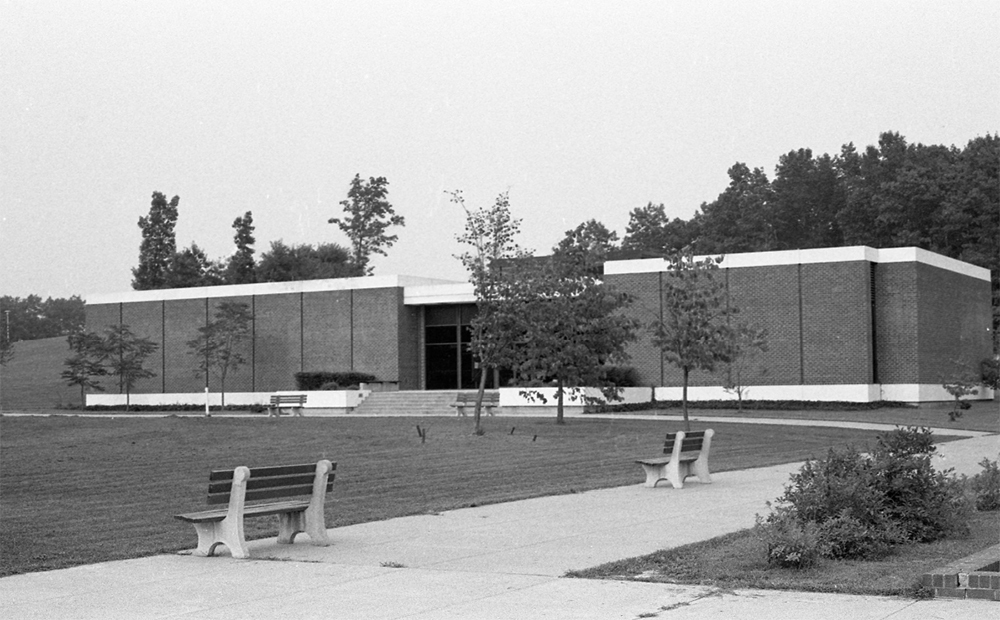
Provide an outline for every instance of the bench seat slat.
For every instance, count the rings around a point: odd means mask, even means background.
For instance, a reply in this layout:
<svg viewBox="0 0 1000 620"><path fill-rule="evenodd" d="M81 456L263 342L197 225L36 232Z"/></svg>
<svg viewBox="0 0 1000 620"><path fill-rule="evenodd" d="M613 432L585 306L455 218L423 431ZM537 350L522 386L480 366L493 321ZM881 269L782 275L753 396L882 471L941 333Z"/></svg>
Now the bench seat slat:
<svg viewBox="0 0 1000 620"><path fill-rule="evenodd" d="M637 460L634 462L638 463L652 465L662 465L671 462L671 456L667 456L665 457L660 457L648 459ZM682 462L687 462L696 461L699 455L696 453L682 453L678 459Z"/></svg>
<svg viewBox="0 0 1000 620"><path fill-rule="evenodd" d="M304 495L311 495L313 488L311 480L305 485L247 490L245 496L245 501L253 501L286 497L292 497ZM230 492L210 494L206 502L211 505L228 503L230 498ZM326 491L331 493L334 479L331 475L326 485Z"/></svg>
<svg viewBox="0 0 1000 620"><path fill-rule="evenodd" d="M304 511L309 505L309 500L302 501L287 501L264 504L250 505L244 507L244 517L258 517L293 512ZM175 515L175 518L188 522L195 522L218 521L226 517L228 509L218 509Z"/></svg>

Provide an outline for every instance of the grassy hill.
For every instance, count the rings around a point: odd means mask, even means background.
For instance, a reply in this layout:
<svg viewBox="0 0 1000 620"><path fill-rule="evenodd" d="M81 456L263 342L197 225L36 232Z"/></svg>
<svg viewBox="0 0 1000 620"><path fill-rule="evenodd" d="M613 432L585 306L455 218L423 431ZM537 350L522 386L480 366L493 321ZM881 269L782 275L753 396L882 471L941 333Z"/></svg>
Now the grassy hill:
<svg viewBox="0 0 1000 620"><path fill-rule="evenodd" d="M71 355L65 337L53 338L19 342L15 344L15 353L13 358L7 365L0 367L0 412L43 409L81 405L79 388L66 386L60 375L64 368L64 361Z"/></svg>

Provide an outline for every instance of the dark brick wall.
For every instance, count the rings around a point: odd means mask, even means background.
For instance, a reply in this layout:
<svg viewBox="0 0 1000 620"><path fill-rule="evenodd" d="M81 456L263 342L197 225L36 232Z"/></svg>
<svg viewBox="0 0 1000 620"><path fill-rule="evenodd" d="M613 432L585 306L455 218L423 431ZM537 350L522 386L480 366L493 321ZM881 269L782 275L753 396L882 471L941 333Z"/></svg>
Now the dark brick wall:
<svg viewBox="0 0 1000 620"><path fill-rule="evenodd" d="M398 331L399 389L404 390L416 390L422 388L421 373L421 355L422 351L421 316L420 307L414 306L401 306L400 310Z"/></svg>
<svg viewBox="0 0 1000 620"><path fill-rule="evenodd" d="M280 294L256 296L254 301L256 318L255 322L254 383L256 391L270 391L295 389L294 374L302 370L301 294L297 293Z"/></svg>
<svg viewBox="0 0 1000 620"><path fill-rule="evenodd" d="M308 371L346 372L352 368L352 340L351 335L352 305L352 291L328 291L303 294L304 335L303 350L304 356L303 367Z"/></svg>
<svg viewBox="0 0 1000 620"><path fill-rule="evenodd" d="M136 336L146 338L157 344L159 348L143 363L145 368L155 373L154 377L138 381L132 388L132 393L157 393L162 391L164 384L163 318L163 304L160 300L130 304L122 304L122 320Z"/></svg>
<svg viewBox="0 0 1000 620"><path fill-rule="evenodd" d="M86 313L85 324L85 330L103 335L106 329L110 326L119 324L122 308L122 304L116 303L110 304L87 305L85 309ZM108 394L118 393L117 383L113 380L108 378L98 380ZM70 356L71 352L67 349L66 357Z"/></svg>
<svg viewBox="0 0 1000 620"><path fill-rule="evenodd" d="M225 388L225 392L248 392L253 391L253 352L254 348L252 340L254 324L252 320L250 326L252 337L233 350L246 361L235 370L230 368L227 373ZM252 296L233 297L209 299L209 321L215 321L219 304L225 302L244 303L252 314L255 301ZM221 379L217 370L213 370L209 375L209 384L211 392L218 392L222 390ZM196 363L193 355L189 355L193 363Z"/></svg>
<svg viewBox="0 0 1000 620"><path fill-rule="evenodd" d="M871 336L870 263L865 261L818 264L806 264L801 266L802 298L803 381L805 385L866 384L872 382L872 341Z"/></svg>
<svg viewBox="0 0 1000 620"><path fill-rule="evenodd" d="M203 391L205 386L205 376L197 371L198 361L186 344L199 336L198 329L206 324L206 299L190 299L188 300L169 300L164 303L164 323L165 327L164 346L164 379L163 390L167 393L179 393Z"/></svg>
<svg viewBox="0 0 1000 620"><path fill-rule="evenodd" d="M661 273L641 273L637 274L613 274L606 277L607 283L616 289L634 297L628 312L643 324L638 333L638 339L627 347L627 351L630 356L629 364L636 368L643 385L660 385L662 377L661 357L657 348L653 343L646 326L659 319L660 308L659 293Z"/></svg>
<svg viewBox="0 0 1000 620"><path fill-rule="evenodd" d="M918 376L917 303L917 280L916 263L882 263L875 265L875 286L876 296L875 313L876 353L879 382L883 384L908 384L917 383Z"/></svg>
<svg viewBox="0 0 1000 620"><path fill-rule="evenodd" d="M797 265L751 267L728 269L730 304L738 309L737 320L767 330L767 340L768 350L758 356L759 362L744 382L748 384L765 385L798 385L801 380L800 318L799 311L799 269Z"/></svg>
<svg viewBox="0 0 1000 620"><path fill-rule="evenodd" d="M980 361L991 355L990 283L925 264L916 264L916 286L919 300L917 324L919 381L908 381L926 384L940 384L970 371L978 377Z"/></svg>
<svg viewBox="0 0 1000 620"><path fill-rule="evenodd" d="M399 381L400 352L398 343L400 314L403 307L403 290L399 288L387 288L383 289L362 289L354 291L354 370L372 374L380 381Z"/></svg>

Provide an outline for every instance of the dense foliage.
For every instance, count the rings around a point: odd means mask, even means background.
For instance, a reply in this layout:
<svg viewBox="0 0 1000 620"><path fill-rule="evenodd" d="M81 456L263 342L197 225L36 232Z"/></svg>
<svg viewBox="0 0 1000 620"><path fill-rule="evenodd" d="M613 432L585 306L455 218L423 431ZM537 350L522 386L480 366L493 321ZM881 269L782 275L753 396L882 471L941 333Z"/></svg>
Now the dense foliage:
<svg viewBox="0 0 1000 620"><path fill-rule="evenodd" d="M620 247L605 233L602 251L613 258L666 255L686 248L697 254L712 254L865 245L877 248L915 246L992 270L995 344L1000 323L1000 153L1000 135L988 135L971 139L965 147L913 144L894 131L881 134L877 143L860 151L852 144L845 144L838 155L814 155L811 149L801 148L780 156L772 179L763 170L738 162L729 169L729 184L715 200L703 204L690 220L668 219L664 205L651 203L633 210ZM577 243L582 229L567 232L567 243ZM588 222L587 226L596 232L600 223Z"/></svg>
<svg viewBox="0 0 1000 620"><path fill-rule="evenodd" d="M305 391L332 390L357 386L363 383L375 382L376 376L366 373L351 371L336 372L324 371L307 371L295 373L295 380L297 389Z"/></svg>
<svg viewBox="0 0 1000 620"><path fill-rule="evenodd" d="M44 300L37 295L29 295L24 298L8 296L0 296L0 341L14 343L21 341L66 336L82 329L85 321L84 301L80 297L75 295L68 298L48 298Z"/></svg>
<svg viewBox="0 0 1000 620"><path fill-rule="evenodd" d="M949 472L935 471L930 461L935 451L930 428L905 427L882 435L868 455L853 448L841 450L831 449L825 459L807 461L792 478L767 519L758 519L757 532L764 543L769 563L792 567L806 567L820 556L838 559L867 559L887 554L896 545L911 541L930 542L966 530L971 507L960 480Z"/></svg>

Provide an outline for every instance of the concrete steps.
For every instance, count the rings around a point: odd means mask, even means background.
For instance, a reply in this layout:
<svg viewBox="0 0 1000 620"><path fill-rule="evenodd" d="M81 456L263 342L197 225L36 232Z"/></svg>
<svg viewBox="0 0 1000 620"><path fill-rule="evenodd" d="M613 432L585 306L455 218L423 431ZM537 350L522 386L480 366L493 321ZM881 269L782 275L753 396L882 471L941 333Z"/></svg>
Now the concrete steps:
<svg viewBox="0 0 1000 620"><path fill-rule="evenodd" d="M381 415L390 416L409 415L418 416L456 416L456 410L449 405L455 402L457 391L413 391L373 392L354 410L353 415L377 416Z"/></svg>

